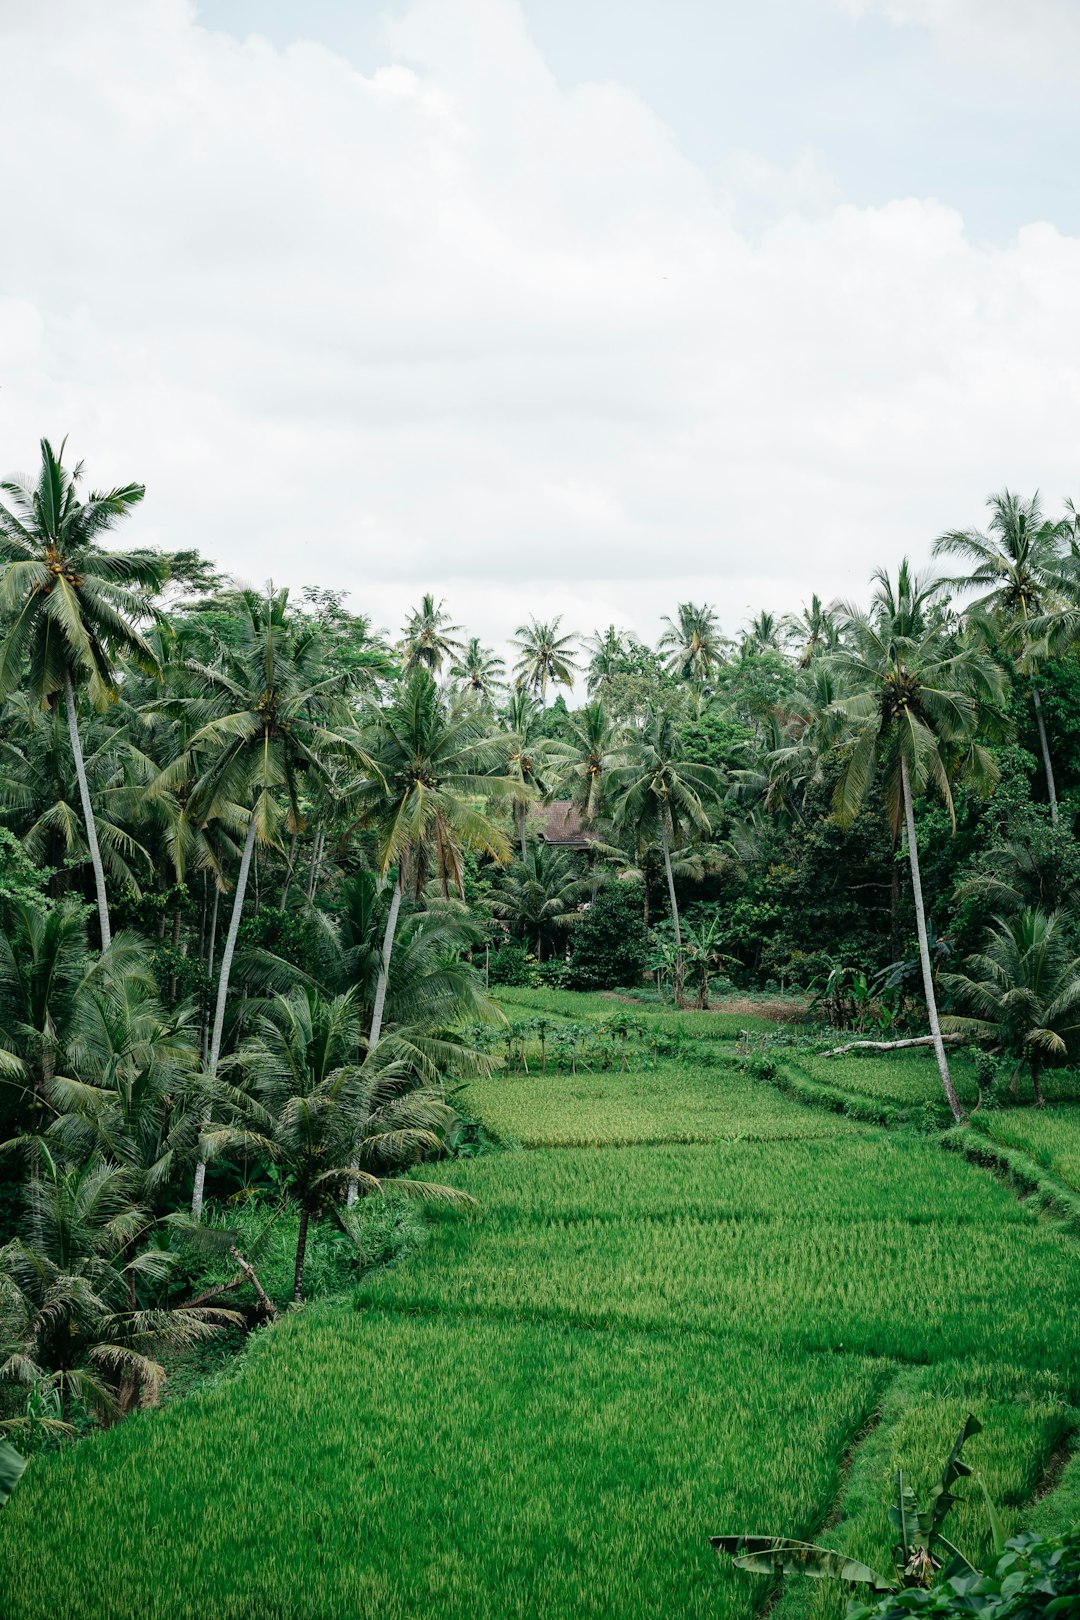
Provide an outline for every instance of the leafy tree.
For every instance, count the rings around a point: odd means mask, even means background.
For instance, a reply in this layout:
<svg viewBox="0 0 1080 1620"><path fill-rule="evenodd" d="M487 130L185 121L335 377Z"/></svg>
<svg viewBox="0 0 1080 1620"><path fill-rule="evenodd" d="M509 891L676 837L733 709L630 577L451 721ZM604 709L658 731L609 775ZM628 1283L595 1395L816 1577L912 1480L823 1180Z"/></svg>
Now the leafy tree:
<svg viewBox="0 0 1080 1620"><path fill-rule="evenodd" d="M928 1017L943 1088L955 1119L962 1118L941 1037L927 932L914 810L915 798L934 782L955 821L951 781L958 776L988 789L999 776L993 757L976 739L985 708L1000 701L1005 691L1001 673L981 649L946 628L935 611L935 587L919 583L904 561L894 585L886 573L876 571L877 590L869 615L851 607L844 610L845 646L835 656L836 673L845 694L838 702L852 733L845 764L833 799L840 825L850 827L864 801L876 769L882 770L886 805L894 840L905 827Z"/></svg>
<svg viewBox="0 0 1080 1620"><path fill-rule="evenodd" d="M981 1038L992 1039L1000 1049L1017 1060L1017 1069L1027 1062L1038 1107L1044 1104L1039 1072L1046 1063L1060 1062L1076 1051L1080 1035L1080 957L1073 956L1060 917L1032 907L998 920L990 931L983 951L968 959L964 972L942 975L957 1001L970 1015L948 1017L947 1026Z"/></svg>
<svg viewBox="0 0 1080 1620"><path fill-rule="evenodd" d="M572 634L559 634L561 615L548 622L541 622L534 617L518 627L511 644L519 650L514 672L519 685L545 701L549 684L571 687L580 669L574 657L578 637Z"/></svg>
<svg viewBox="0 0 1080 1620"><path fill-rule="evenodd" d="M496 916L505 918L520 929L527 940L534 942L537 962L543 961L544 945L565 931L580 901L588 890L588 881L583 879L570 856L541 842L528 846L523 859L514 861L500 877L492 894L491 905Z"/></svg>
<svg viewBox="0 0 1080 1620"><path fill-rule="evenodd" d="M470 637L459 656L451 666L450 674L463 688L480 701L490 703L505 681L505 661L483 646L478 637Z"/></svg>
<svg viewBox="0 0 1080 1620"><path fill-rule="evenodd" d="M991 511L987 535L973 529L946 532L934 542L934 554L960 557L971 564L971 573L943 582L982 593L969 607L969 613L991 618L1028 681L1034 707L1052 820L1057 821L1058 807L1055 777L1038 684L1038 637L1032 635L1032 622L1043 622L1063 601L1064 576L1061 556L1069 528L1064 521L1053 522L1043 517L1037 494L1026 502L1007 488L987 501Z"/></svg>
<svg viewBox="0 0 1080 1620"><path fill-rule="evenodd" d="M649 949L641 924L641 900L639 887L632 882L614 881L604 885L574 927L571 937L568 983L574 990L598 990L636 986L640 981Z"/></svg>
<svg viewBox="0 0 1080 1620"><path fill-rule="evenodd" d="M366 740L372 766L353 792L354 811L360 823L372 828L377 839L377 869L384 878L395 868L397 875L386 923L369 1043L374 1049L380 1037L388 975L402 898L409 890L417 901L432 876L445 898L452 888L462 891L464 851L479 850L502 862L510 857L505 834L477 804L482 796L499 791L505 770L499 740L488 735L475 705L447 701L425 669L416 669L373 720Z"/></svg>
<svg viewBox="0 0 1080 1620"><path fill-rule="evenodd" d="M709 605L699 605L689 602L678 605L676 618L663 620L667 627L658 644L658 650L666 656L666 667L671 674L700 688L708 684L716 670L725 658L728 646L721 634L715 610Z"/></svg>
<svg viewBox="0 0 1080 1620"><path fill-rule="evenodd" d="M48 440L41 440L41 467L35 480L11 479L0 482L14 509L0 505L0 612L9 618L0 648L0 702L25 680L32 698L53 708L63 694L89 854L94 876L102 949L112 941L105 877L80 735L76 688L85 686L92 705L102 710L118 696L114 660L119 654L156 672L157 657L137 625L153 616L148 594L160 584L164 571L162 560L145 551L123 553L101 550L101 538L144 497L144 486L132 483L79 500L75 489L83 473L82 462L69 471Z"/></svg>
<svg viewBox="0 0 1080 1620"><path fill-rule="evenodd" d="M220 1059L231 971L256 839L266 846L277 845L283 826L297 831L303 822L299 786L304 775L326 783L330 780L329 762L334 756L362 759L362 752L346 728L350 719L340 677L325 669L317 630L289 616L287 590L269 590L265 596L251 591L241 593L243 639L236 648L221 648L217 662L188 661L181 672L187 694L161 699L161 708L196 725L185 753L160 775L157 791L170 790L177 781L193 780L189 801L193 818L204 825L219 817L231 820L238 805L246 809L246 829L227 936L220 965L208 1065L213 1074ZM196 1219L201 1211L205 1166L201 1160L196 1170L192 1209Z"/></svg>
<svg viewBox="0 0 1080 1620"><path fill-rule="evenodd" d="M237 1318L234 1313L210 1307L169 1307L154 1298L178 1264L176 1254L162 1248L137 1246L152 1232L152 1217L134 1201L130 1171L95 1158L82 1167L63 1168L46 1155L28 1189L27 1229L31 1239L16 1239L0 1248L0 1376L43 1392L57 1391L64 1422L70 1421L74 1402L110 1422L155 1399L166 1376L156 1357L162 1349L194 1344Z"/></svg>
<svg viewBox="0 0 1080 1620"><path fill-rule="evenodd" d="M419 608L410 615L403 628L401 645L404 673L409 676L418 669L424 669L434 675L439 674L444 663L462 651L462 645L457 636L462 627L451 622L442 602L437 604L432 593L425 593Z"/></svg>
<svg viewBox="0 0 1080 1620"><path fill-rule="evenodd" d="M251 1090L245 1106L250 1138L267 1152L300 1213L294 1269L293 1299L300 1303L310 1225L335 1206L349 1183L375 1195L391 1187L415 1197L468 1205L473 1200L455 1189L393 1176L393 1170L411 1166L424 1154L438 1149L456 1116L439 1090L419 1084L414 1071L398 1060L384 1061L372 1050L363 1064L358 1063L359 1024L355 996L350 992L327 1000L310 988L275 998L259 1021L257 1034L244 1043L235 1060L249 1075ZM233 1126L212 1134L208 1148L213 1153L247 1138Z"/></svg>
<svg viewBox="0 0 1080 1620"><path fill-rule="evenodd" d="M722 774L714 767L687 757L676 724L669 714L658 710L652 714L643 735L635 739L630 763L612 769L612 814L615 824L624 829L632 827L645 834L654 829L662 848L677 953L681 964L682 941L672 862L672 850L688 832L707 836L711 832L710 809L723 790ZM681 970L676 994L681 1000Z"/></svg>

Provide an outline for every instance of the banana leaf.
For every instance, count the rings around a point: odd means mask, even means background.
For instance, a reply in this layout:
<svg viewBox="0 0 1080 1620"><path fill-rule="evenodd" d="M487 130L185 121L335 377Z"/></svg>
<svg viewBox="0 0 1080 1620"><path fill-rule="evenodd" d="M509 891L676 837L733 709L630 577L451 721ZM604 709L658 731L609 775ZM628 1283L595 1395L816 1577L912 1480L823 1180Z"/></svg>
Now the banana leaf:
<svg viewBox="0 0 1080 1620"><path fill-rule="evenodd" d="M26 1461L9 1443L0 1440L0 1507L6 1502L25 1469Z"/></svg>
<svg viewBox="0 0 1080 1620"><path fill-rule="evenodd" d="M719 1551L730 1555L737 1567L760 1573L801 1573L817 1579L831 1578L869 1586L878 1591L893 1591L895 1583L884 1578L868 1566L837 1551L793 1539L749 1535L711 1537L711 1544Z"/></svg>

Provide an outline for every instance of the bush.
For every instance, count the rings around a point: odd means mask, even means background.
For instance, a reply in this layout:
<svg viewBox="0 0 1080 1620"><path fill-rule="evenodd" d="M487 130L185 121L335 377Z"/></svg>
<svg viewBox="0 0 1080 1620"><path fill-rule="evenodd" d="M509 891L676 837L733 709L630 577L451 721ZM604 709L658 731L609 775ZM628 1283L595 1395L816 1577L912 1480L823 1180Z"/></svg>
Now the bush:
<svg viewBox="0 0 1080 1620"><path fill-rule="evenodd" d="M984 1575L956 1575L930 1590L909 1589L869 1604L854 1601L848 1605L848 1620L908 1620L913 1614L956 1618L978 1616L985 1620L1035 1620L1046 1615L1075 1616L1080 1610L1080 1530L1073 1531L1061 1538L1043 1539L1029 1533L1011 1539Z"/></svg>
<svg viewBox="0 0 1080 1620"><path fill-rule="evenodd" d="M531 984L534 965L523 942L508 937L498 947L491 950L487 966L489 986L505 985L522 988Z"/></svg>
<svg viewBox="0 0 1080 1620"><path fill-rule="evenodd" d="M602 889L573 930L566 982L574 990L601 990L634 985L640 980L645 964L648 949L643 933L639 890L617 883Z"/></svg>

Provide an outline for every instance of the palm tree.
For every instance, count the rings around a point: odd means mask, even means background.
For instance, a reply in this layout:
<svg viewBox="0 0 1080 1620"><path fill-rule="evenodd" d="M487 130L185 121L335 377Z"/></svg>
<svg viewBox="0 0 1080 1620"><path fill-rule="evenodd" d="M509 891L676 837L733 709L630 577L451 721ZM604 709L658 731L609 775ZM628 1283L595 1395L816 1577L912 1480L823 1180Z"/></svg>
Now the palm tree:
<svg viewBox="0 0 1080 1620"><path fill-rule="evenodd" d="M987 535L973 529L944 533L934 542L934 555L958 556L973 565L970 573L944 582L954 586L983 592L969 607L969 613L986 617L997 625L1003 646L1012 650L1031 690L1040 743L1052 820L1057 822L1058 808L1055 779L1037 679L1038 657L1031 621L1041 621L1063 603L1062 554L1070 532L1067 521L1053 522L1043 517L1037 492L1028 502L1006 489L988 499L991 514Z"/></svg>
<svg viewBox="0 0 1080 1620"><path fill-rule="evenodd" d="M781 627L772 613L763 611L751 620L742 640L741 649L743 656L779 651L779 640Z"/></svg>
<svg viewBox="0 0 1080 1620"><path fill-rule="evenodd" d="M482 644L478 637L470 637L460 656L452 665L450 671L451 677L476 698L484 702L490 702L504 682L506 663Z"/></svg>
<svg viewBox="0 0 1080 1620"><path fill-rule="evenodd" d="M154 1225L148 1212L134 1201L131 1173L97 1158L84 1167L64 1169L46 1155L28 1190L27 1240L17 1238L0 1249L0 1377L58 1395L65 1424L70 1421L74 1401L109 1422L156 1398L166 1375L156 1356L162 1348L189 1346L214 1333L220 1325L241 1321L235 1313L213 1308L163 1306L153 1297L177 1267L177 1254L144 1244Z"/></svg>
<svg viewBox="0 0 1080 1620"><path fill-rule="evenodd" d="M809 608L804 604L799 614L787 614L781 622L781 631L800 648L800 667L807 668L818 654L835 647L837 638L837 628L833 611L823 605L816 592L811 598Z"/></svg>
<svg viewBox="0 0 1080 1620"><path fill-rule="evenodd" d="M502 735L508 793L522 861L526 859L526 839L528 812L533 803L548 792L554 766L556 751L551 740L542 733L544 712L539 702L527 691L520 687L511 691L503 717L507 730Z"/></svg>
<svg viewBox="0 0 1080 1620"><path fill-rule="evenodd" d="M566 724L567 739L558 749L559 791L567 794L584 823L592 823L600 813L611 771L626 760L627 745L619 727L614 723L600 700L593 700Z"/></svg>
<svg viewBox="0 0 1080 1620"><path fill-rule="evenodd" d="M494 914L518 925L527 941L534 942L537 961L542 961L545 940L565 930L589 886L567 854L542 843L534 843L527 850L523 860L514 862L499 878L491 902Z"/></svg>
<svg viewBox="0 0 1080 1620"><path fill-rule="evenodd" d="M417 668L375 718L366 737L372 767L351 794L358 823L373 828L378 842L378 870L383 879L395 868L397 876L387 917L378 982L368 1042L373 1051L380 1038L388 975L402 898L409 890L417 902L432 874L445 898L452 888L463 894L463 854L467 850L485 853L502 862L510 857L505 834L476 803L499 788L506 771L498 738L487 736L475 705L447 701L425 669Z"/></svg>
<svg viewBox="0 0 1080 1620"><path fill-rule="evenodd" d="M571 687L581 670L574 657L578 638L572 634L559 635L561 615L548 622L542 622L533 617L526 623L519 626L511 643L520 652L514 668L519 685L539 696L541 702L545 702L549 683Z"/></svg>
<svg viewBox="0 0 1080 1620"><path fill-rule="evenodd" d="M88 977L90 966L83 908L72 900L45 911L28 903L7 902L7 929L0 934L0 1076L22 1099L15 1112L19 1133L38 1134L42 1127L48 1089L61 1069L78 999Z"/></svg>
<svg viewBox="0 0 1080 1620"><path fill-rule="evenodd" d="M76 688L85 685L93 707L104 710L118 695L113 661L119 654L155 672L158 666L153 650L136 625L153 614L146 592L158 588L165 572L162 560L145 551L124 553L104 551L99 540L144 497L144 486L132 483L79 500L75 488L83 473L82 462L69 471L62 465L64 442L57 454L45 439L41 440L41 467L36 480L12 479L0 483L15 508L0 507L0 613L9 618L0 651L0 702L26 678L32 697L53 708L63 694L89 854L94 875L102 950L110 946L111 929L104 873L79 730Z"/></svg>
<svg viewBox="0 0 1080 1620"><path fill-rule="evenodd" d="M215 1073L220 1057L231 971L256 839L265 846L277 846L283 827L296 832L301 828L300 783L306 775L323 784L330 783L329 760L335 756L363 761L363 753L348 729L351 717L341 678L325 669L317 630L308 622L293 620L288 611L288 591L269 589L265 596L247 590L239 596L238 646L222 647L214 665L186 659L179 673L185 688L196 695L168 697L155 706L193 725L187 750L158 779L157 792L172 791L178 782L192 782L188 801L193 819L204 825L221 816L230 821L239 805L247 810L247 823L227 935L221 959L208 1061L209 1073ZM201 1159L196 1169L192 1208L195 1220L201 1213L206 1164Z"/></svg>
<svg viewBox="0 0 1080 1620"><path fill-rule="evenodd" d="M590 697L608 692L614 675L623 672L626 656L626 636L611 624L603 634L597 631L586 641L586 648L590 655L586 673L587 689Z"/></svg>
<svg viewBox="0 0 1080 1620"><path fill-rule="evenodd" d="M677 1000L682 1001L682 938L672 865L672 848L690 833L708 836L711 831L709 808L719 798L723 787L722 773L714 766L688 758L673 718L659 709L649 716L642 736L634 741L632 759L628 764L615 767L610 773L613 796L612 818L625 835L633 828L638 844L649 829L660 835L677 953Z"/></svg>
<svg viewBox="0 0 1080 1620"><path fill-rule="evenodd" d="M420 608L412 612L403 627L401 645L404 672L407 676L420 667L436 675L441 671L444 662L462 651L462 644L456 636L462 627L451 622L442 602L436 603L432 593L424 593Z"/></svg>
<svg viewBox="0 0 1080 1620"><path fill-rule="evenodd" d="M914 798L934 782L955 821L951 781L959 778L987 790L999 775L992 757L975 739L986 709L1000 701L1005 687L1000 669L970 640L964 640L942 623L935 599L938 587L915 579L905 559L894 585L885 571L874 572L877 589L869 614L852 607L842 609L846 644L834 657L834 668L844 696L837 701L850 729L849 751L833 802L840 825L849 826L862 806L876 769L882 770L887 808L894 841L905 827L928 1018L943 1088L955 1119L962 1118L941 1037L927 933L914 814Z"/></svg>
<svg viewBox="0 0 1080 1620"><path fill-rule="evenodd" d="M959 1003L969 1009L971 1016L952 1016L945 1021L950 1028L975 1037L991 1039L1018 1063L1012 1084L1025 1060L1031 1073L1036 1105L1044 1106L1039 1072L1046 1061L1063 1060L1076 1051L1080 1035L1080 958L1071 956L1062 917L1036 908L1026 908L1018 914L996 920L982 952L968 959L965 972L941 975Z"/></svg>
<svg viewBox="0 0 1080 1620"><path fill-rule="evenodd" d="M715 611L711 605L698 605L689 602L678 604L676 619L665 618L667 627L658 644L659 651L667 654L666 666L670 674L703 688L724 660L726 644L721 634Z"/></svg>
<svg viewBox="0 0 1080 1620"><path fill-rule="evenodd" d="M447 1130L457 1117L439 1090L418 1082L415 1073L399 1062L381 1062L373 1051L362 1065L356 1059L360 1033L356 999L352 991L328 1000L314 990L302 988L287 996L277 996L258 1023L257 1033L243 1044L234 1060L250 1077L251 1091L247 1106L250 1135L266 1152L300 1211L294 1266L293 1300L300 1303L310 1225L337 1204L348 1184L376 1194L392 1188L412 1196L468 1204L473 1200L453 1189L388 1174L440 1148ZM234 1127L213 1134L208 1145L212 1153L232 1145L240 1138Z"/></svg>

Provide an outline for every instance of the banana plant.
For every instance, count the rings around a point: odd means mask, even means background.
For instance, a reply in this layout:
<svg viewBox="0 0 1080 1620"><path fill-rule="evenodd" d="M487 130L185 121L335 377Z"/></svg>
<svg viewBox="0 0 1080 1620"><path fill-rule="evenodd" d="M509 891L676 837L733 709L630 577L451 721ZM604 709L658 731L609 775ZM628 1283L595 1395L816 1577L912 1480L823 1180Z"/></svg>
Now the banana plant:
<svg viewBox="0 0 1080 1620"><path fill-rule="evenodd" d="M974 1565L942 1534L942 1526L958 1498L953 1489L958 1480L972 1475L971 1466L960 1455L968 1439L981 1431L981 1424L969 1413L960 1430L939 1479L921 1509L901 1470L895 1474L896 1501L888 1511L888 1520L897 1538L893 1550L895 1573L891 1578L840 1552L791 1538L744 1535L712 1537L712 1546L730 1556L737 1567L759 1573L774 1574L800 1573L816 1578L834 1578L884 1593L917 1587L928 1588L943 1565L938 1552L948 1555L948 1572L976 1573ZM995 1544L1000 1540L1000 1529L991 1502L986 1498Z"/></svg>
<svg viewBox="0 0 1080 1620"><path fill-rule="evenodd" d="M26 1466L26 1460L7 1442L0 1440L0 1506L4 1505L18 1482Z"/></svg>

